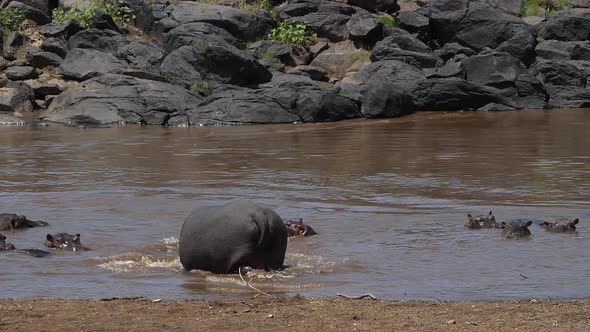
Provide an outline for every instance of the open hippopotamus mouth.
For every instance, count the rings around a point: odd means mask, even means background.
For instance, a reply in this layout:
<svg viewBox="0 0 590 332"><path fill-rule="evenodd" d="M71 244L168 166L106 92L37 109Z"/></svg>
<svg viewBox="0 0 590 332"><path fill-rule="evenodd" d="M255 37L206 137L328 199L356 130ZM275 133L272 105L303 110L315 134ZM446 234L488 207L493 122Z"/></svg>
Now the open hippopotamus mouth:
<svg viewBox="0 0 590 332"><path fill-rule="evenodd" d="M316 235L317 233L311 226L304 224L303 219L301 218L297 221L289 220L286 224L287 229L289 237L300 236L309 236Z"/></svg>

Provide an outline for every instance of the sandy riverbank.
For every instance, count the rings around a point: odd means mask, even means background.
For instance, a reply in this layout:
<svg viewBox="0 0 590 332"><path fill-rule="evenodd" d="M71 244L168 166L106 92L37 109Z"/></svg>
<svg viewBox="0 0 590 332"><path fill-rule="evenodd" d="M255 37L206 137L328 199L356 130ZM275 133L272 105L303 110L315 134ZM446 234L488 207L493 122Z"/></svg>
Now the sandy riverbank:
<svg viewBox="0 0 590 332"><path fill-rule="evenodd" d="M530 300L497 302L430 302L414 301L410 302L371 300L352 300L341 298L307 298L303 297L271 298L246 298L242 300L220 301L193 300L189 301L160 301L129 299L106 300L0 299L0 330L5 331L173 331L248 330L275 330L279 329L316 331L327 330L391 330L406 331L411 330L478 331L507 330L530 331L587 331L590 325L590 304L577 301L558 302Z"/></svg>

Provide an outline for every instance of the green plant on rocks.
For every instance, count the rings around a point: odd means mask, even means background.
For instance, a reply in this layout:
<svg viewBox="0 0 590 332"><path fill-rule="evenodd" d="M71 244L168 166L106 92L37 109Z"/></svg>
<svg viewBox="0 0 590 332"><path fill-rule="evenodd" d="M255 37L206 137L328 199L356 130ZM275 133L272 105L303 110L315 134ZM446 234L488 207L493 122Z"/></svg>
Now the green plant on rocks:
<svg viewBox="0 0 590 332"><path fill-rule="evenodd" d="M521 11L522 16L535 16L540 14L542 9L545 11L545 15L554 15L560 11L570 8L572 5L570 0L524 0Z"/></svg>
<svg viewBox="0 0 590 332"><path fill-rule="evenodd" d="M206 96L210 96L212 93L215 86L214 83L206 81L198 82L194 81L190 83L189 88L188 90L193 93L197 93Z"/></svg>
<svg viewBox="0 0 590 332"><path fill-rule="evenodd" d="M0 27L8 31L17 29L19 24L24 20L24 16L22 11L17 8L5 7L7 8L0 8Z"/></svg>
<svg viewBox="0 0 590 332"><path fill-rule="evenodd" d="M386 13L379 13L377 16L378 20L385 25L391 27L396 27L397 24L396 23L394 18L390 15Z"/></svg>
<svg viewBox="0 0 590 332"><path fill-rule="evenodd" d="M83 28L91 28L93 24L93 14L95 10L101 10L110 15L115 22L122 24L127 23L134 17L130 8L126 6L119 0L109 0L101 1L97 0L95 3L83 9L79 9L74 7L65 10L62 8L55 8L52 12L52 18L54 22L64 22L68 20L76 20Z"/></svg>
<svg viewBox="0 0 590 332"><path fill-rule="evenodd" d="M300 46L305 45L309 43L311 39L317 37L317 36L312 30L310 25L306 23L284 21L280 22L278 27L273 29L269 35L268 39L282 42L288 44L296 46Z"/></svg>

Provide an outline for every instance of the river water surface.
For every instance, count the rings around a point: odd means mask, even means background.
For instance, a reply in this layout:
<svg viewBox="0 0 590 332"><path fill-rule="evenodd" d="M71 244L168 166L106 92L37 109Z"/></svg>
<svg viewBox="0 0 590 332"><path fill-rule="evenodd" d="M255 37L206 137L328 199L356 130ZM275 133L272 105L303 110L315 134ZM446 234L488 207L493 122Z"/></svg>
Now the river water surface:
<svg viewBox="0 0 590 332"><path fill-rule="evenodd" d="M2 232L19 248L42 248L46 233L81 233L84 244L94 250L81 252L59 252L43 259L12 252L0 252L0 285L2 297L93 298L135 296L166 298L221 298L255 295L237 276L221 276L198 271L183 272L177 257L178 235L185 217L196 206L221 203L234 199L249 199L275 209L285 219L304 218L321 235L289 241L285 271L272 273L256 271L245 276L255 286L270 293L332 296L339 292L354 295L368 292L385 299L433 299L590 298L590 109L494 113L420 114L399 119L312 124L184 128L122 127L83 130L56 125L48 127L0 127L0 212L22 213L30 219L50 222L50 227ZM499 220L521 219L581 218L577 234L553 234L533 224L529 240L503 240L498 230L469 231L463 227L466 213L482 214L492 210Z"/></svg>

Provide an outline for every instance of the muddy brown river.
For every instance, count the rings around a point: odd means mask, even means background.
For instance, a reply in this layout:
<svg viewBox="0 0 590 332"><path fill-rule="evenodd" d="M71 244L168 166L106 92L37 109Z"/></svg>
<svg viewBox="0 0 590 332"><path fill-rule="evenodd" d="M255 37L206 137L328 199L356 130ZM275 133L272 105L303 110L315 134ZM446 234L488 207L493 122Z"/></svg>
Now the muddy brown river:
<svg viewBox="0 0 590 332"><path fill-rule="evenodd" d="M49 227L3 232L17 248L42 248L46 233L81 233L83 243L93 251L59 252L43 259L13 252L0 252L0 281L2 297L92 298L138 296L173 299L192 298L223 298L255 294L236 276L221 276L199 271L183 272L177 256L178 238L181 225L191 209L201 205L220 203L235 199L249 199L273 208L285 219L302 218L312 225L321 235L289 241L284 272L255 271L245 276L256 287L275 294L298 294L314 296L369 293L385 299L425 299L458 300L530 298L590 298L590 113L589 109L493 113L420 114L395 120L351 121L337 123L185 128L123 127L84 130L56 125L45 127L0 127L0 212L11 212L51 223ZM532 236L526 240L503 240L498 230L468 230L463 227L467 213L483 214L491 210L502 221L520 219L580 218L577 234L546 233L539 225L531 226Z"/></svg>

